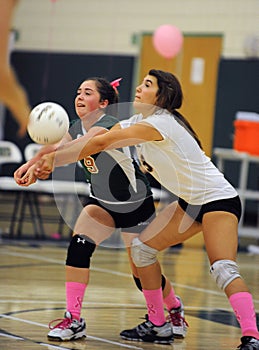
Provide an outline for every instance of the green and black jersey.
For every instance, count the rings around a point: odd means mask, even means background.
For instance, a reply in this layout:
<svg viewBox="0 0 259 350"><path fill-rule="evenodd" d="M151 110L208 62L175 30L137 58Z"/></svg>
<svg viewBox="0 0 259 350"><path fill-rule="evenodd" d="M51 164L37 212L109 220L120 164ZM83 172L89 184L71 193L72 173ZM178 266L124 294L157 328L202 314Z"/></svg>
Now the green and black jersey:
<svg viewBox="0 0 259 350"><path fill-rule="evenodd" d="M148 181L145 175L141 172L137 163L133 158L129 157L130 153L128 146L127 148L104 151L87 157L80 161L84 169L86 180L91 186L91 196L100 200L112 203L126 202L127 203L140 201L152 195L151 189ZM105 115L92 126L98 126L109 130L116 124L119 122L117 118L109 115ZM82 136L87 132L83 129L81 120L75 120L71 122L71 126L69 132L72 138L75 139Z"/></svg>

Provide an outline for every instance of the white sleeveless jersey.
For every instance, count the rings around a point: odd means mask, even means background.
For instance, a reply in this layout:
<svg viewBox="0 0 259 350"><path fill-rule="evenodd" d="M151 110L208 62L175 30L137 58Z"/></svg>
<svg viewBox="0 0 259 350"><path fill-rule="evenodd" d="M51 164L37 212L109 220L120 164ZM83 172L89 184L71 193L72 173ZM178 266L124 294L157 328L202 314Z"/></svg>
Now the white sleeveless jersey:
<svg viewBox="0 0 259 350"><path fill-rule="evenodd" d="M139 122L149 124L158 130L163 137L163 141L150 141L136 146L139 158L143 165L154 177L158 181L171 192L177 196L183 199L190 204L197 205L201 205L215 200L231 198L236 196L237 192L234 188L201 149L191 134L178 122L172 114L165 110L160 110L147 118L143 118L141 114L135 115L128 119L120 122L123 128Z"/></svg>

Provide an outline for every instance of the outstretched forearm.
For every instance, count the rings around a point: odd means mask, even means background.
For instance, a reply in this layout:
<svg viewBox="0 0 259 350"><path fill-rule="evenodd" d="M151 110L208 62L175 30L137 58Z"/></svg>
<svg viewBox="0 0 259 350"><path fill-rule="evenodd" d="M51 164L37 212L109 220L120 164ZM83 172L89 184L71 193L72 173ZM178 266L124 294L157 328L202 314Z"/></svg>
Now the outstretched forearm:
<svg viewBox="0 0 259 350"><path fill-rule="evenodd" d="M125 141L118 143L113 142L113 138L108 135L114 132L108 132L107 134L93 137L91 138L86 138L82 137L72 141L58 148L58 149L55 153L55 158L54 162L55 166L60 166L72 163L85 158L91 155L110 149L126 146L129 144Z"/></svg>
<svg viewBox="0 0 259 350"><path fill-rule="evenodd" d="M58 167L77 162L78 161L85 157L81 154L82 150L89 141L94 136L99 134L107 133L106 129L98 127L91 129L88 134L59 146L55 152L52 152L41 157L41 158L36 164L35 168L35 172L34 172L37 177L41 178L42 175L49 174L54 171L55 167Z"/></svg>
<svg viewBox="0 0 259 350"><path fill-rule="evenodd" d="M88 137L81 137L59 147L58 148L53 155L54 155L54 163L55 167L57 167L76 162L92 154L98 153L103 150L102 146L98 144L98 136L90 138Z"/></svg>
<svg viewBox="0 0 259 350"><path fill-rule="evenodd" d="M63 146L58 149L55 155L55 165L58 166L66 164L80 160L85 158L88 156L107 150L131 146L143 143L143 142L156 140L157 141L162 139L161 134L157 130L152 127L148 125L135 125L128 128L111 130L105 134L99 135L89 138L82 137L67 144Z"/></svg>
<svg viewBox="0 0 259 350"><path fill-rule="evenodd" d="M59 147L56 152L50 153L49 155L43 156L36 166L35 174L38 176L45 171L52 172L56 166L57 167L76 162L89 156L103 151L130 146L149 141L162 139L161 135L153 128L145 126L134 126L126 129L112 130L108 132L106 129L105 134L86 135Z"/></svg>
<svg viewBox="0 0 259 350"><path fill-rule="evenodd" d="M39 160L41 159L41 157L45 155L56 151L58 148L59 143L55 144L49 145L46 145L39 149L39 150L32 159L31 159L26 163L28 166L29 167L33 165Z"/></svg>
<svg viewBox="0 0 259 350"><path fill-rule="evenodd" d="M53 153L54 159L54 166L59 167L68 164L76 162L92 154L98 153L105 149L105 145L102 145L99 141L103 139L102 136L109 134L108 130L100 127L95 127L90 130L87 134L77 139L71 141L63 145L59 146L54 155Z"/></svg>

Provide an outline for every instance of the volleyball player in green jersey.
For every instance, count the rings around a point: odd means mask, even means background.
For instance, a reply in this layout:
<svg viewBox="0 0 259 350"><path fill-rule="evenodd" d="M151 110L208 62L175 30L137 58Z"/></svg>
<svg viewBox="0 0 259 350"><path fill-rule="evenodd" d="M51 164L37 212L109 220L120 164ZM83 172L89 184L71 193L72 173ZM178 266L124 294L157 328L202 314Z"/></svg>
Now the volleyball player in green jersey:
<svg viewBox="0 0 259 350"><path fill-rule="evenodd" d="M86 179L91 185L91 194L89 200L79 216L75 225L73 235L68 250L66 264L66 284L67 310L64 318L47 334L50 340L74 340L85 335L85 322L81 315L82 302L89 279L90 258L96 247L111 235L115 228L120 228L126 245L135 282L139 289L142 289L136 268L132 261L130 251L130 241L142 231L151 221L155 213L152 193L147 178L140 170L136 162L130 156L129 148L102 152L84 158L81 162L85 172ZM68 133L62 141L63 144L84 135L90 138L107 132L111 128L118 123L118 119L105 113L107 106L117 102L118 97L115 89L104 78L87 78L79 87L75 101L75 110L80 119L72 123ZM179 298L175 294L169 281L163 275L162 284L165 305L170 313L171 323L166 322L163 329L163 334L158 341L173 341L173 333L179 337L184 337L186 333L186 323L183 317L183 309ZM16 182L23 186L27 186L36 181L32 171L35 163L44 153L44 149L30 161L18 169L15 173ZM48 154L52 146L46 146Z"/></svg>
<svg viewBox="0 0 259 350"><path fill-rule="evenodd" d="M119 209L114 210L120 214L123 213L128 213L123 219L123 223L127 225L131 223L133 218L129 218L128 207L132 202L132 209L138 209L139 205L146 196L150 202L152 194L148 180L139 167L135 160L130 157L130 149L123 150L114 150L107 152L98 153L88 157L80 161L84 170L86 181L90 183L91 187L91 194L90 198L91 202L95 204L97 199L104 207L114 209L113 204L127 204L127 210L118 211ZM118 123L118 119L110 115L104 114L91 126L94 128L101 128L105 130L109 130L113 126ZM70 128L69 132L72 138L75 139L84 135L86 131L81 121L76 120ZM128 224L124 221L126 220Z"/></svg>

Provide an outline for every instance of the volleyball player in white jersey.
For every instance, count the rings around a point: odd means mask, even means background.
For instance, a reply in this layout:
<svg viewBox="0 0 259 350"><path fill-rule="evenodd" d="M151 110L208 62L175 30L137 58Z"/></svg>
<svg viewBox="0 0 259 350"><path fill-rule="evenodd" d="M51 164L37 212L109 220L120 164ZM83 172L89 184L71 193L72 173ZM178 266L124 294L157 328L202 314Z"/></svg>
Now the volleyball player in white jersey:
<svg viewBox="0 0 259 350"><path fill-rule="evenodd" d="M241 343L237 349L244 350L250 350L259 349L259 335L256 323L256 318L252 296L244 281L240 275L236 260L238 241L238 224L241 214L241 206L239 197L236 191L204 153L196 135L187 121L177 110L181 107L183 97L180 83L173 74L158 70L150 70L148 74L137 88L134 102L134 106L141 113L118 125L113 127L109 133L95 137L83 144L83 139L78 140L41 159L35 167L35 175L39 177L53 170L54 166L84 158L101 150L124 146L137 145L141 161L148 171L167 189L179 197L178 201L171 204L160 213L156 218L142 233L139 237L133 239L131 249L132 259L137 267L148 309L148 319L133 329L121 331L121 338L129 340L150 341L165 321L161 285L161 270L156 254L168 247L184 241L202 231L209 260L211 265L210 272L216 283L226 294L240 325L242 334Z"/></svg>

